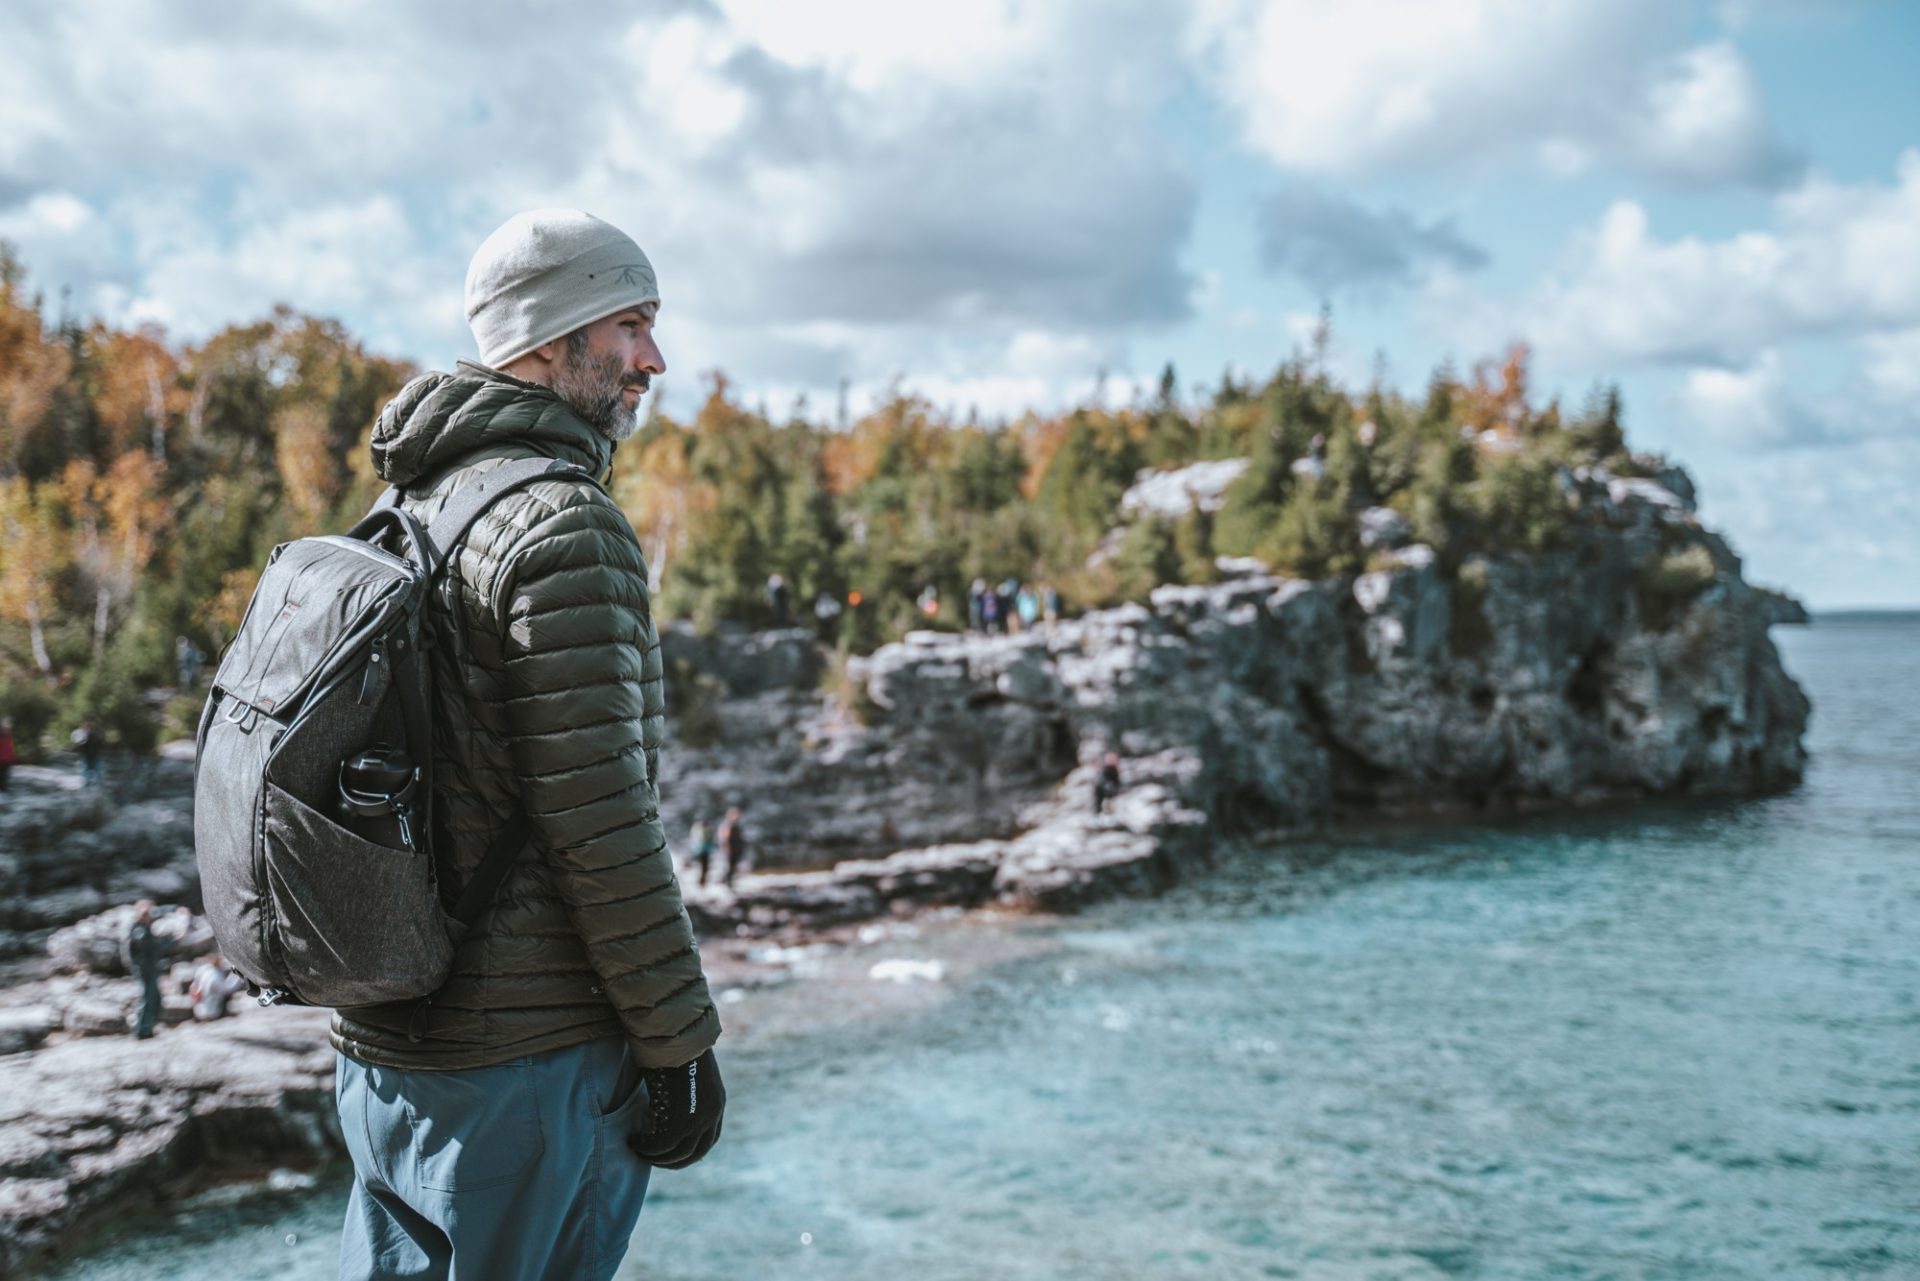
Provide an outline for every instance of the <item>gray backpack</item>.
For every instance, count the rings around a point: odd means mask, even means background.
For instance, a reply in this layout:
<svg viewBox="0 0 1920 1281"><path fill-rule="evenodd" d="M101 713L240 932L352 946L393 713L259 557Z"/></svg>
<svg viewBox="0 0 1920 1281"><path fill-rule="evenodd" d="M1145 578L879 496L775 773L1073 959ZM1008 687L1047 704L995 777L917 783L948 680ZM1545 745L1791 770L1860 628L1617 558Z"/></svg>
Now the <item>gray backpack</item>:
<svg viewBox="0 0 1920 1281"><path fill-rule="evenodd" d="M462 485L429 527L400 508L394 488L347 534L303 538L276 546L220 667L198 726L194 810L196 852L207 919L224 958L266 1003L352 1006L427 996L445 983L459 939L488 905L529 831L519 811L465 886L441 886L433 852L429 593L451 550L487 504L550 473L587 475L569 463L541 458L508 462Z"/></svg>

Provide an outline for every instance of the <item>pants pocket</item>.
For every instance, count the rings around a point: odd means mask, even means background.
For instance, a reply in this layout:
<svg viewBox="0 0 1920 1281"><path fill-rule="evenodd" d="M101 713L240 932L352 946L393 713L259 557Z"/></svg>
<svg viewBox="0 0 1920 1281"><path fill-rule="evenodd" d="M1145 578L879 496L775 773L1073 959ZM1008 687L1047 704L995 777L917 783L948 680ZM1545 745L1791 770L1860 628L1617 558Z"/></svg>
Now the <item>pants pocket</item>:
<svg viewBox="0 0 1920 1281"><path fill-rule="evenodd" d="M617 1126L645 1117L649 1095L644 1075L629 1049L622 1043L618 1069L611 1092L600 1108L596 1119L603 1125Z"/></svg>
<svg viewBox="0 0 1920 1281"><path fill-rule="evenodd" d="M465 1192L511 1183L522 1178L544 1153L545 1143L539 1095L530 1063L518 1062L483 1068L444 1072L408 1071L404 1096L410 1148L416 1164L415 1177L421 1187L442 1192Z"/></svg>

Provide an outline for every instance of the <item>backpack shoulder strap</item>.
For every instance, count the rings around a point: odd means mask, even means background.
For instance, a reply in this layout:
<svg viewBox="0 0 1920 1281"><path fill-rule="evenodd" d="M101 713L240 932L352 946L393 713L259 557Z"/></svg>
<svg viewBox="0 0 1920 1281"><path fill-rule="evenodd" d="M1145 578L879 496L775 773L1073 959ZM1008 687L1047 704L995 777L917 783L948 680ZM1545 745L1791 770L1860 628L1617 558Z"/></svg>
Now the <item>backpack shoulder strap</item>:
<svg viewBox="0 0 1920 1281"><path fill-rule="evenodd" d="M509 493L541 479L557 475L588 476L585 469L559 459L541 458L523 458L505 463L461 484L445 506L426 528L426 551L431 572L437 574L444 564L447 554L477 518L494 502Z"/></svg>

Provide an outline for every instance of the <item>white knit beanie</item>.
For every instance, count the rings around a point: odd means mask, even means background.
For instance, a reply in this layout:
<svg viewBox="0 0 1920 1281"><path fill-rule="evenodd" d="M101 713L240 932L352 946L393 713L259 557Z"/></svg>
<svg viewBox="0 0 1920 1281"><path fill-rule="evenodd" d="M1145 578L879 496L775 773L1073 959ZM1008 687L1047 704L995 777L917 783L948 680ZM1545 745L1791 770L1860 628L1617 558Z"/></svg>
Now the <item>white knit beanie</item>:
<svg viewBox="0 0 1920 1281"><path fill-rule="evenodd" d="M575 209L549 208L522 212L509 219L483 242L470 262L465 285L465 312L478 345L482 363L497 368L592 321L659 298L655 274L648 259L634 240L607 222Z"/></svg>

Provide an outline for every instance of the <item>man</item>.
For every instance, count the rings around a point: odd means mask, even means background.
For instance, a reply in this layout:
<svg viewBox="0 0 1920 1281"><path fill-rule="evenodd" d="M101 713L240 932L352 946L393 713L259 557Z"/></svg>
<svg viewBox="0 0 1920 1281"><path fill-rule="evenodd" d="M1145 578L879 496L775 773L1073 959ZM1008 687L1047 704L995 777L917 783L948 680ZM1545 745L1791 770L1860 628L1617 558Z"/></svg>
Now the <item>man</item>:
<svg viewBox="0 0 1920 1281"><path fill-rule="evenodd" d="M665 364L652 332L660 302L651 265L637 244L610 224L574 210L537 210L512 217L480 246L466 276L466 312L483 361L415 379L382 411L371 438L376 473L404 489L403 507L428 523L459 487L512 458L551 457L584 466L587 475L544 479L494 502L452 550L432 603L435 749L434 844L443 898L451 902L518 809L532 833L490 906L460 943L449 982L429 999L337 1011L332 1029L342 1130L356 1169L341 1246L343 1277L606 1278L624 1257L654 1165L676 1170L702 1158L719 1136L725 1096L711 1048L721 1032L660 822L656 772L664 721L661 657L642 552L628 520L604 490L615 446L635 431L637 405Z"/></svg>
<svg viewBox="0 0 1920 1281"><path fill-rule="evenodd" d="M194 689L199 671L205 655L189 637L183 634L176 636L175 652L180 689L189 693Z"/></svg>
<svg viewBox="0 0 1920 1281"><path fill-rule="evenodd" d="M1095 785L1093 799L1093 812L1097 815L1102 814L1108 802L1118 795L1121 787L1121 778L1118 753L1109 751L1105 753Z"/></svg>
<svg viewBox="0 0 1920 1281"><path fill-rule="evenodd" d="M154 903L143 898L135 904L134 915L122 943L122 958L129 972L140 983L141 999L134 1026L135 1039L148 1039L152 1037L162 1009L163 1002L159 982L162 963L170 948L168 942L153 929Z"/></svg>
<svg viewBox="0 0 1920 1281"><path fill-rule="evenodd" d="M698 884L704 886L707 882L715 847L713 836L705 818L696 818L692 824L689 834L689 843L692 853L692 861L698 869Z"/></svg>
<svg viewBox="0 0 1920 1281"><path fill-rule="evenodd" d="M727 810L719 829L718 840L727 861L723 884L732 890L737 873L747 866L747 841L744 831L741 808L734 805Z"/></svg>
<svg viewBox="0 0 1920 1281"><path fill-rule="evenodd" d="M83 787L91 787L99 783L104 775L102 760L104 739L93 720L87 719L72 733L71 740L77 751L81 768L81 782Z"/></svg>

